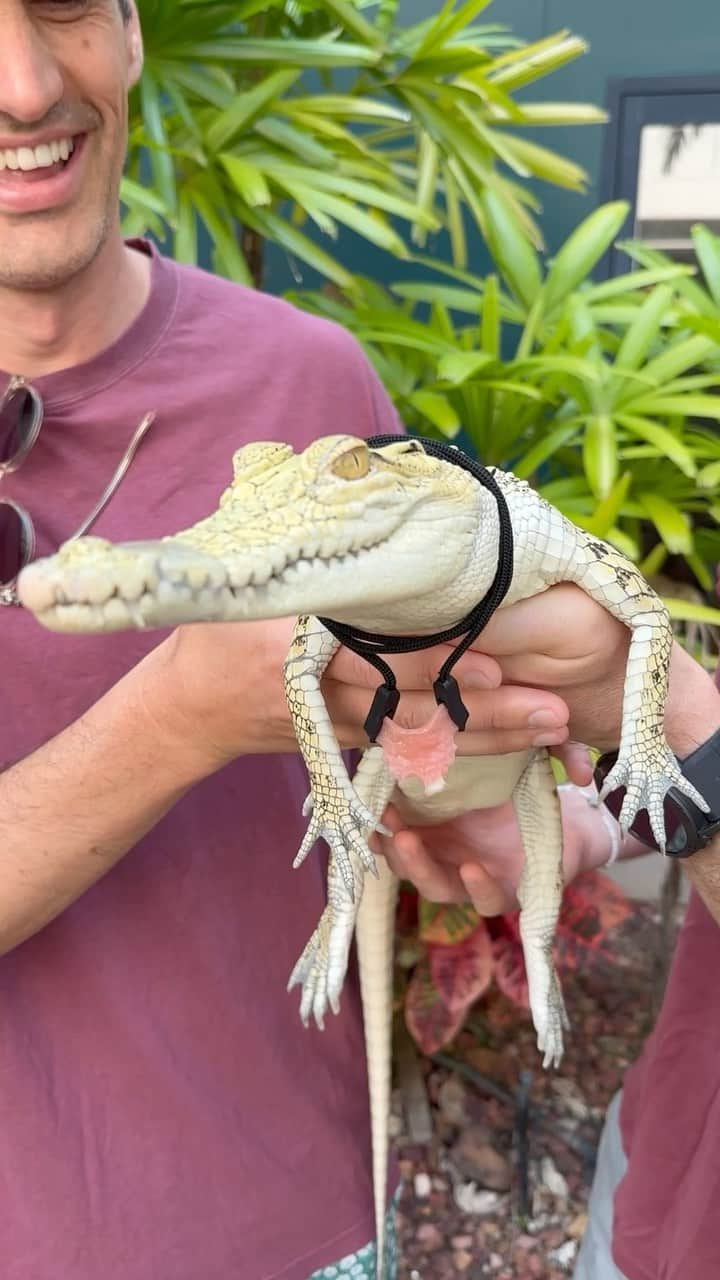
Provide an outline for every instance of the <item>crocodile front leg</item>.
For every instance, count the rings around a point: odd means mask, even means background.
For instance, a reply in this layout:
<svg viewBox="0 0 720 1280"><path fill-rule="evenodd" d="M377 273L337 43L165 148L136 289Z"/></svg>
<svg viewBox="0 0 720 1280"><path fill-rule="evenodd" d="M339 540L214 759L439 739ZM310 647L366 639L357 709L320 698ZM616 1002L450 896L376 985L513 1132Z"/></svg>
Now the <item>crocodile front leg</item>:
<svg viewBox="0 0 720 1280"><path fill-rule="evenodd" d="M665 850L664 798L671 786L677 787L705 813L709 810L704 798L683 776L664 735L664 715L673 638L670 618L662 602L632 563L627 561L608 544L580 533L573 572L567 575L632 630L624 687L621 736L617 761L606 779L600 795L600 800L621 786L627 788L619 818L621 828L626 834L638 811L646 808L654 836L660 848Z"/></svg>
<svg viewBox="0 0 720 1280"><path fill-rule="evenodd" d="M367 835L374 830L383 830L375 815L359 798L350 780L322 694L320 680L339 644L315 617L301 616L296 625L290 650L284 665L285 691L296 736L310 779L311 791L302 812L313 815L293 866L298 867L319 838L325 839L336 859L344 885L350 897L354 897L355 883L352 860L357 858L367 870L375 871L374 859L367 842Z"/></svg>
<svg viewBox="0 0 720 1280"><path fill-rule="evenodd" d="M549 757L545 750L534 751L513 792L512 798L525 858L517 895L521 905L520 930L526 967L531 1012L544 1065L559 1065L563 1051L563 1032L569 1025L558 977L552 960L552 945L561 904L563 885L562 862L562 824L560 807Z"/></svg>

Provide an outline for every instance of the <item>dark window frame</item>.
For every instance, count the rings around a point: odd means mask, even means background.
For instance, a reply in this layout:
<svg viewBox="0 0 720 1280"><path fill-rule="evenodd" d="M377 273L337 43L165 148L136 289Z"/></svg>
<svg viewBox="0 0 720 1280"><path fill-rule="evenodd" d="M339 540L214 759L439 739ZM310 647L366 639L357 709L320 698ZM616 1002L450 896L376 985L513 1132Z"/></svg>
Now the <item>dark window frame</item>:
<svg viewBox="0 0 720 1280"><path fill-rule="evenodd" d="M720 123L720 76L714 75L612 79L608 81L606 99L609 121L605 128L605 141L600 184L601 201L626 200L630 206L628 218L618 239L628 238L632 234L637 186L641 129L648 124L689 124ZM626 255L612 246L599 265L598 276L607 278L631 269L632 264Z"/></svg>

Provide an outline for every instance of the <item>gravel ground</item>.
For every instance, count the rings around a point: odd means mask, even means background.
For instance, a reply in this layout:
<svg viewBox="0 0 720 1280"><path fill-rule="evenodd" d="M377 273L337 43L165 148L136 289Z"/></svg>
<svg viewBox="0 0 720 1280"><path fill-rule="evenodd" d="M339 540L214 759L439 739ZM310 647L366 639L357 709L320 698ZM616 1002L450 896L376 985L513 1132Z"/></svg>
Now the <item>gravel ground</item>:
<svg viewBox="0 0 720 1280"><path fill-rule="evenodd" d="M564 976L563 985L572 1028L560 1070L543 1072L528 1017L499 994L486 998L448 1053L432 1060L420 1059L401 1033L399 1082L394 1101L395 1140L403 1183L398 1219L400 1259L398 1280L556 1280L570 1276L584 1224L595 1150L606 1107L649 1032L662 987L662 956L667 950L656 909L637 904L613 940L614 963L595 959L589 969Z"/></svg>

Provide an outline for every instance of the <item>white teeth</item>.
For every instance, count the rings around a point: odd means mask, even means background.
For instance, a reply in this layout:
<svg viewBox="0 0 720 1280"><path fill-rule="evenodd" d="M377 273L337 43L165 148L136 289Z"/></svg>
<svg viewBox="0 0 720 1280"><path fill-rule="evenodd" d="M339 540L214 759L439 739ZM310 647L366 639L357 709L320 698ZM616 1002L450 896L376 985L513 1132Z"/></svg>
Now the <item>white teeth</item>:
<svg viewBox="0 0 720 1280"><path fill-rule="evenodd" d="M67 161L74 150L74 143L71 137L42 144L34 148L28 147L0 150L0 171L7 169L12 170L31 171L43 168L48 168L62 160Z"/></svg>
<svg viewBox="0 0 720 1280"><path fill-rule="evenodd" d="M28 148L19 148L17 153L20 170L29 171L36 169L38 166L33 149Z"/></svg>

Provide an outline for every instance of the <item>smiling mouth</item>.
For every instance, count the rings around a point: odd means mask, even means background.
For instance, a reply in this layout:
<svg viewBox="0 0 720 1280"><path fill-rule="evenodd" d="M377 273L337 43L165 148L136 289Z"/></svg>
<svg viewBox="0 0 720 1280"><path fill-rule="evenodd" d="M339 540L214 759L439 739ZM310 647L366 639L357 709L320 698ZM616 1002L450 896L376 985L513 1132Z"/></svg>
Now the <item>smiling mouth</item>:
<svg viewBox="0 0 720 1280"><path fill-rule="evenodd" d="M30 185L47 180L63 172L70 167L81 148L86 134L76 134L33 147L24 146L0 149L0 184L6 187Z"/></svg>

